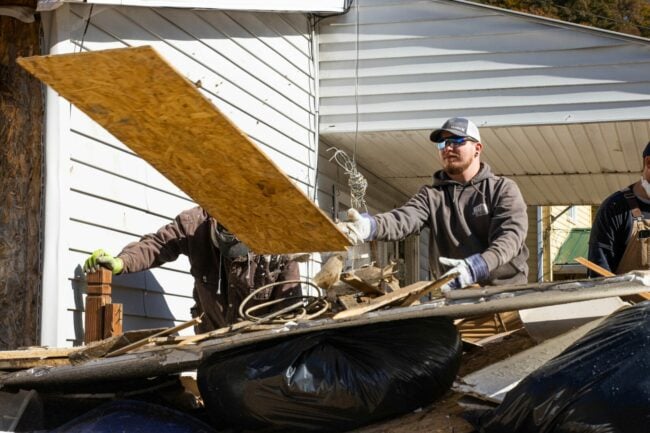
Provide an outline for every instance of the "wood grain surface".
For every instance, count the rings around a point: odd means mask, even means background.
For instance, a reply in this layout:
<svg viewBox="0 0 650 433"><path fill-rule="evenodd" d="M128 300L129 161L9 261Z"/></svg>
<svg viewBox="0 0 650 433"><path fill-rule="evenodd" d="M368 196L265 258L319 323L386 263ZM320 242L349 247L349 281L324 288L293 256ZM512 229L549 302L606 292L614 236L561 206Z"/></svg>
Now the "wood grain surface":
<svg viewBox="0 0 650 433"><path fill-rule="evenodd" d="M42 279L42 245L44 221L43 203L44 161L44 150L42 141L44 100L40 83L17 65L16 59L21 56L31 56L40 53L40 22L25 23L9 16L0 16L0 204L0 280L2 284L0 299L0 330L0 350L36 345L41 341L42 292L48 288ZM22 1L15 4L33 7L35 2Z"/></svg>
<svg viewBox="0 0 650 433"><path fill-rule="evenodd" d="M149 46L49 56L39 56L19 59L19 64L85 113L152 165L258 253L275 253L343 251L349 242L328 217L241 131L234 125L188 80L182 76Z"/></svg>

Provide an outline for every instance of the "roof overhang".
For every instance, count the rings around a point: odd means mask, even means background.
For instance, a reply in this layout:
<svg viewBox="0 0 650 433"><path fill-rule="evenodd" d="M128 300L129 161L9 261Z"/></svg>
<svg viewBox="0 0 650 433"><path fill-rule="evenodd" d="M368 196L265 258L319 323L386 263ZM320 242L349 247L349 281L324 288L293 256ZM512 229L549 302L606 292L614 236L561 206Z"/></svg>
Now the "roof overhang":
<svg viewBox="0 0 650 433"><path fill-rule="evenodd" d="M39 10L51 9L63 3L81 3L124 6L155 7L164 7L194 9L231 10L271 12L295 12L318 13L344 13L347 9L348 0L303 0L299 1L291 0L39 0Z"/></svg>
<svg viewBox="0 0 650 433"><path fill-rule="evenodd" d="M650 138L650 121L645 120L588 123L539 125L516 125L480 128L484 146L481 160L487 163L496 174L507 176L517 182L528 205L598 205L609 194L638 180L642 169L641 151ZM422 185L430 184L434 172L442 168L435 145L428 139L433 126L442 124L443 120L431 121L431 129L401 130L350 133L322 133L321 138L327 145L342 149L355 156L360 165L407 196L415 194Z"/></svg>
<svg viewBox="0 0 650 433"><path fill-rule="evenodd" d="M650 39L626 35L458 0L402 0L399 9L383 0L366 0L358 10L319 22L319 136L325 144L353 152L359 165L407 196L414 194L441 166L437 149L429 140L429 133L451 117L469 117L479 126L484 146L480 160L489 164L493 172L516 180L528 205L598 205L609 194L639 179L642 167L641 152L650 138Z"/></svg>

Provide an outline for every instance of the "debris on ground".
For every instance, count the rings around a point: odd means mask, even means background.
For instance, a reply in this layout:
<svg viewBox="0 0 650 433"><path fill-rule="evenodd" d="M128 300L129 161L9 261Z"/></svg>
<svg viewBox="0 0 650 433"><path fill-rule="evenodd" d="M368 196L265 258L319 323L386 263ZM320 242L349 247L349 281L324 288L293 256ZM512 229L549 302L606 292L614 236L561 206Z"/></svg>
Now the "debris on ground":
<svg viewBox="0 0 650 433"><path fill-rule="evenodd" d="M128 332L84 347L63 350L39 348L0 354L0 398L20 401L19 405L3 404L3 411L15 406L26 408L22 417L15 412L1 415L20 427L20 420L29 420L31 432L40 418L40 429L51 430L108 402L128 398L179 410L214 428L215 421L209 417L214 401L204 398L216 376L203 383L201 391L194 379L179 374L209 367L211 361L233 353L254 353L258 348L269 347L291 341L309 341L319 335L339 336L356 332L364 327L380 329L401 324L465 318L535 307L638 293L648 290L646 273L640 272L599 279L458 290L444 293L439 290L446 280L420 282L403 287L398 286L393 265L385 267L369 267L341 274L338 281L334 278L324 279L321 285L329 289L313 285L321 294L306 296L298 302L274 305L275 310L267 313L244 311L245 321L209 333L187 337L166 335L168 330ZM379 422L382 414L367 409L361 423L340 425L338 430L378 421L357 431L365 433L387 431L470 432L472 428L461 416L467 393L441 389L435 402L422 398L420 404L411 402L396 412L386 411L387 416L410 412L398 418ZM464 342L460 373L461 377L534 346L535 342L525 331L507 328L496 335ZM348 367L335 370L337 374L354 376L356 369L368 368L363 362L354 367L352 362ZM396 335L385 333L378 344L388 347ZM297 376L286 364L284 378L299 378L304 381L309 375ZM495 401L481 400L476 405L494 406ZM389 355L374 354L372 361L381 361ZM414 343L418 350L431 343ZM243 376L239 378L242 390L247 379ZM456 376L455 371L449 373L449 384ZM346 279L354 282L343 290ZM249 398L245 392L238 398ZM364 346L360 336L358 346ZM315 381L309 387L317 388ZM231 371L224 371L225 378Z"/></svg>
<svg viewBox="0 0 650 433"><path fill-rule="evenodd" d="M586 433L612 432L643 433L648 431L647 421L650 417L650 382L646 373L647 367L650 363L650 323L647 318L650 313L650 302L643 302L615 312L560 354L527 376L507 394L499 407L485 411L476 418L476 425L485 433L509 432L518 433L537 431L578 431Z"/></svg>

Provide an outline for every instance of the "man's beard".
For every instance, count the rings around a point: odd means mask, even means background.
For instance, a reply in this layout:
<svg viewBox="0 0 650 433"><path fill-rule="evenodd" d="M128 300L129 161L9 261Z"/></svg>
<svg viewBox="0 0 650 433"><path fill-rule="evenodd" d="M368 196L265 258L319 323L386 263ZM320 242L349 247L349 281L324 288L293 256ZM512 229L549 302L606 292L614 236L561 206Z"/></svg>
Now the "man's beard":
<svg viewBox="0 0 650 433"><path fill-rule="evenodd" d="M450 175L458 175L464 172L471 164L475 158L471 157L466 161L461 160L449 161L444 161L443 167L445 172Z"/></svg>

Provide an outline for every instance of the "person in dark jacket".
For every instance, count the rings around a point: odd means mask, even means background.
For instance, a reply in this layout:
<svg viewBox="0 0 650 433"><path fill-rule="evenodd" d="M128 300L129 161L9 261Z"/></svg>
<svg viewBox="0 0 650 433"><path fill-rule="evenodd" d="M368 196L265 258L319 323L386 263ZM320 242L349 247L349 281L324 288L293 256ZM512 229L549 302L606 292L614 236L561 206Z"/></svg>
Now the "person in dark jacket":
<svg viewBox="0 0 650 433"><path fill-rule="evenodd" d="M589 250L588 257L590 261L615 274L620 274L639 269L650 269L650 141L642 152L643 170L641 179L633 184L612 194L604 200L599 208L590 233ZM590 270L590 276L595 276Z"/></svg>
<svg viewBox="0 0 650 433"><path fill-rule="evenodd" d="M182 212L170 223L162 227L155 233L144 235L139 241L128 244L115 258L101 249L92 253L84 263L84 272L98 270L100 266L113 270L113 274L132 273L149 269L177 259L181 253L189 257L190 271L195 280L193 295L196 304L192 309L193 318L203 314L202 322L195 328L196 332L206 332L232 324L239 320L238 311L241 302L254 290L270 283L287 281L287 283L268 288L255 296L255 300L250 305L274 299L301 295L301 285L291 281L300 279L298 263L283 255L256 255L199 206Z"/></svg>
<svg viewBox="0 0 650 433"><path fill-rule="evenodd" d="M432 275L437 279L451 273L458 273L458 277L450 282L443 290L448 290L465 287L477 283L483 285L516 284L527 282L528 268L527 261L529 253L525 243L528 226L526 205L516 183L510 179L493 174L489 166L479 160L484 146L481 142L479 130L473 122L464 118L452 118L430 134L430 138L437 146L443 169L433 174L433 184L424 186L403 206L378 215L359 214L354 208L349 211L349 221L339 225L354 244L370 240L401 240L425 227L430 227L429 248L429 258Z"/></svg>

